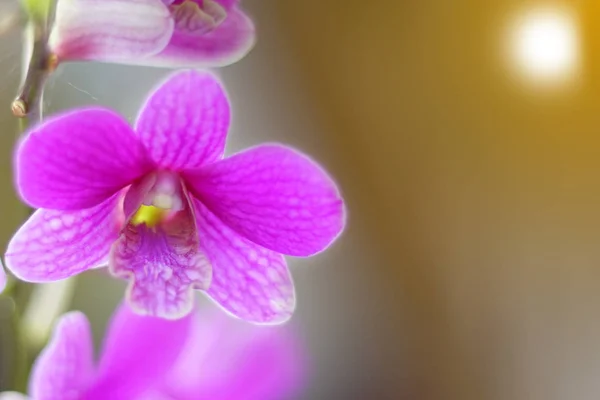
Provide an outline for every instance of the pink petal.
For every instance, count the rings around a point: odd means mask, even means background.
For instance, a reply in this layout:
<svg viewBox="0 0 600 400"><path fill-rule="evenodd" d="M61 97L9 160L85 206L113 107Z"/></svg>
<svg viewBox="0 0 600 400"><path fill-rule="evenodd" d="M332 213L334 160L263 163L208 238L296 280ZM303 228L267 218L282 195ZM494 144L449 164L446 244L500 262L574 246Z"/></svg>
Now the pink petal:
<svg viewBox="0 0 600 400"><path fill-rule="evenodd" d="M260 245L280 253L298 256L308 256L325 249L336 239L343 229L345 220L344 204L333 180L311 159L291 149L276 145L264 145L243 152L185 175L186 180L192 192L214 213L226 224L239 234Z"/></svg>
<svg viewBox="0 0 600 400"><path fill-rule="evenodd" d="M229 317L223 313L213 309L204 309L195 320L193 332L188 338L184 351L167 376L166 392L174 399L214 399L277 400L290 397L304 379L306 370L302 347L290 324L280 327L255 326Z"/></svg>
<svg viewBox="0 0 600 400"><path fill-rule="evenodd" d="M106 261L111 245L118 237L123 216L119 206L121 196L117 194L108 200L95 207L79 211L60 211L41 209L35 212L11 239L5 257L6 267L22 280L34 282L45 282L63 279L100 265Z"/></svg>
<svg viewBox="0 0 600 400"><path fill-rule="evenodd" d="M49 43L50 50L57 55L60 60L124 61L152 56L165 48L173 34L174 22L167 7L159 0L60 0L57 6L56 17Z"/></svg>
<svg viewBox="0 0 600 400"><path fill-rule="evenodd" d="M161 166L173 170L195 168L222 158L227 133L230 121L230 106L225 92L219 81L211 73L192 71L185 71L174 74L151 95L143 108L136 125L136 131L149 152L152 159Z"/></svg>
<svg viewBox="0 0 600 400"><path fill-rule="evenodd" d="M242 10L235 6L228 11L225 19L213 30L206 32L191 32L180 25L176 25L174 32L166 48L159 53L144 60L145 64L158 66L197 67L216 67L228 65L240 60L251 50L255 42L255 28L253 22Z"/></svg>
<svg viewBox="0 0 600 400"><path fill-rule="evenodd" d="M85 315L79 312L71 312L61 317L56 326L51 341L34 363L29 392L34 400L79 400L93 378L93 346L90 325Z"/></svg>
<svg viewBox="0 0 600 400"><path fill-rule="evenodd" d="M125 220L128 222L138 209L143 203L144 199L156 183L157 175L156 173L149 173L140 180L132 184L127 190L126 196L124 198L123 209L124 207Z"/></svg>
<svg viewBox="0 0 600 400"><path fill-rule="evenodd" d="M182 352L192 331L193 315L173 321L157 318L139 315L131 310L127 305L123 304L118 309L112 319L105 339L98 370L98 376L93 387L86 394L85 400L101 400L108 399L115 400L146 399L145 393L160 384Z"/></svg>
<svg viewBox="0 0 600 400"><path fill-rule="evenodd" d="M295 299L294 286L284 258L281 255L261 247L238 235L224 224L199 201L193 200L202 251L206 254L213 268L212 282L207 293L217 303L230 313L239 318L256 323L278 324L287 321L295 309Z"/></svg>
<svg viewBox="0 0 600 400"><path fill-rule="evenodd" d="M172 319L180 318L186 315L193 309L193 289L205 289L209 286L211 278L211 267L203 253L199 251L198 238L191 212L189 209L177 213L173 218L151 229L144 224L136 225L129 223L112 249L109 263L112 274L130 280L128 291L128 300L133 309L140 314Z"/></svg>
<svg viewBox="0 0 600 400"><path fill-rule="evenodd" d="M16 156L16 184L25 202L34 207L67 210L76 210L95 206L146 173L152 167L146 156L146 151L124 119L111 111L98 108L91 108L71 112L48 120L33 129L19 145Z"/></svg>

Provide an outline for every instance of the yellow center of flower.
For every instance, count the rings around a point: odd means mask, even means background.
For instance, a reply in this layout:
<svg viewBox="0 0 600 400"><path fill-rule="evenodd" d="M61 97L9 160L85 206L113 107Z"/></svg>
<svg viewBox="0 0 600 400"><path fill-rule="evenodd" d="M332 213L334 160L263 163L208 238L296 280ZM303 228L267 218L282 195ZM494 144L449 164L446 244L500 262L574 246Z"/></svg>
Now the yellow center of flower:
<svg viewBox="0 0 600 400"><path fill-rule="evenodd" d="M144 224L149 227L152 228L159 224L167 214L168 210L161 208L153 206L141 205L134 215L131 220L132 224L138 226L136 225Z"/></svg>

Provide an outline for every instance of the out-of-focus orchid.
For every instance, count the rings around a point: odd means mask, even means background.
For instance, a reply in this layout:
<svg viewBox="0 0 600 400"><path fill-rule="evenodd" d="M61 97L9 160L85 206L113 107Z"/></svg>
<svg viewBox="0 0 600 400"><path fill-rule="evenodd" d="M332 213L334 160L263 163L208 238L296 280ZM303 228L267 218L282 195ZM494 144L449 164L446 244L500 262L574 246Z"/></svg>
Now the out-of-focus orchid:
<svg viewBox="0 0 600 400"><path fill-rule="evenodd" d="M204 67L213 67L226 65L241 59L251 48L256 37L252 21L238 6L239 0L58 0L56 14L49 41L49 51L58 62L73 60L90 60L131 64L179 67L185 66Z"/></svg>
<svg viewBox="0 0 600 400"><path fill-rule="evenodd" d="M18 94L11 106L14 115L22 118L33 115L35 119L39 119L42 111L39 104L47 76L61 63L67 61L96 61L138 65L170 67L220 67L236 62L249 52L255 41L255 29L252 21L239 7L240 0L57 0L56 4L51 0L24 0L32 21L28 26L26 42L33 49L24 53L29 59L25 64L27 71ZM47 13L55 16L49 25L45 21Z"/></svg>
<svg viewBox="0 0 600 400"><path fill-rule="evenodd" d="M294 286L283 255L310 256L327 248L342 231L345 219L344 206L334 182L314 161L292 149L276 144L261 145L223 159L226 137L230 122L230 106L221 84L209 73L185 71L174 75L151 95L143 108L133 129L120 116L109 110L97 108L82 109L49 119L29 132L18 146L15 165L17 186L25 202L38 209L9 242L5 259L6 267L22 280L40 282L59 280L108 263L112 274L129 279L128 300L138 313L168 318L181 318L193 308L193 289L204 289L211 298L236 317L258 323L282 323L290 317L295 307Z"/></svg>
<svg viewBox="0 0 600 400"><path fill-rule="evenodd" d="M87 318L81 312L70 312L59 319L50 342L35 362L29 384L29 395L32 400L248 400L277 400L290 395L300 388L305 374L305 366L300 344L290 327L280 328L252 327L213 311L195 312L182 319L172 321L134 314L123 304L117 311L110 324L98 362L94 362L91 330ZM0 394L0 400L27 399L24 395L12 392Z"/></svg>

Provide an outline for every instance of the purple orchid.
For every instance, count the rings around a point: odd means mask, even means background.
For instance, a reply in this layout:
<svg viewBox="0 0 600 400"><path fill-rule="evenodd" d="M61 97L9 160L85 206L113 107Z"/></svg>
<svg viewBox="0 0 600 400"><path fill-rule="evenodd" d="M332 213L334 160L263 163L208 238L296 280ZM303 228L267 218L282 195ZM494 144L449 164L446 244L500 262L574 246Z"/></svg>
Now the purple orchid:
<svg viewBox="0 0 600 400"><path fill-rule="evenodd" d="M276 400L289 395L300 388L305 374L305 365L298 339L289 328L263 328L243 324L222 314L208 311L200 317L200 312L191 313L187 317L174 321L137 315L124 305L117 310L110 324L98 362L94 363L91 329L86 316L79 312L70 312L59 319L51 339L34 364L29 384L29 395L32 400L236 400ZM0 394L0 400L25 400L26 396L13 392Z"/></svg>
<svg viewBox="0 0 600 400"><path fill-rule="evenodd" d="M109 110L97 108L82 109L49 119L29 132L18 146L15 159L16 183L24 202L38 209L10 240L5 259L6 267L22 280L40 282L59 280L108 263L113 275L129 279L128 300L137 313L168 318L181 318L193 308L193 289L201 289L231 314L254 323L282 323L290 317L295 307L294 286L283 255L309 256L325 250L343 230L345 219L344 205L334 182L314 161L292 149L276 144L261 145L223 159L226 137L230 122L230 107L224 90L213 74L185 71L174 75L151 95L142 110L133 129L120 116Z"/></svg>
<svg viewBox="0 0 600 400"><path fill-rule="evenodd" d="M242 58L252 48L255 38L254 26L251 20L238 6L239 0L58 0L55 19L49 41L49 51L56 57L56 61L90 60L131 64L180 67L186 66L213 67L230 64Z"/></svg>

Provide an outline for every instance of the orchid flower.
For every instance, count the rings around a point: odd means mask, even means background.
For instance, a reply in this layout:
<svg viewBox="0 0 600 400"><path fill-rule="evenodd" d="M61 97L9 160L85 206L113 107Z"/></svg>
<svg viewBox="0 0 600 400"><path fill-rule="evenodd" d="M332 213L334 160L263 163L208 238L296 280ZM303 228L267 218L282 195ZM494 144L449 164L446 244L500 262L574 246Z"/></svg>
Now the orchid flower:
<svg viewBox="0 0 600 400"><path fill-rule="evenodd" d="M87 60L147 65L177 67L191 66L198 67L214 67L230 64L242 58L253 46L255 37L252 20L237 6L240 0L58 0L55 18L48 44L50 54L55 58L54 62Z"/></svg>
<svg viewBox="0 0 600 400"><path fill-rule="evenodd" d="M84 314L75 311L66 314L58 320L51 339L34 364L29 383L29 398L33 400L215 400L277 400L298 390L304 377L305 367L298 340L289 328L265 328L241 324L221 313L207 312L193 312L186 317L175 321L138 315L130 311L129 307L122 305L116 312L109 326L98 362L94 362L92 336L89 322ZM0 393L0 400L27 400L26 396L14 392Z"/></svg>
<svg viewBox="0 0 600 400"><path fill-rule="evenodd" d="M179 318L190 312L193 302L193 289L200 289L232 315L256 323L282 323L290 317L295 307L294 286L283 255L306 257L325 250L343 230L345 215L343 202L333 180L311 159L290 148L275 144L261 145L223 159L226 137L230 122L230 105L219 80L209 73L185 71L173 75L149 97L132 129L125 120L110 110L99 108L85 108L50 118L30 131L18 146L15 159L16 185L24 202L38 209L10 240L5 258L6 267L23 281L44 282L59 280L108 263L111 273L129 280L128 301L138 313L167 318Z"/></svg>

